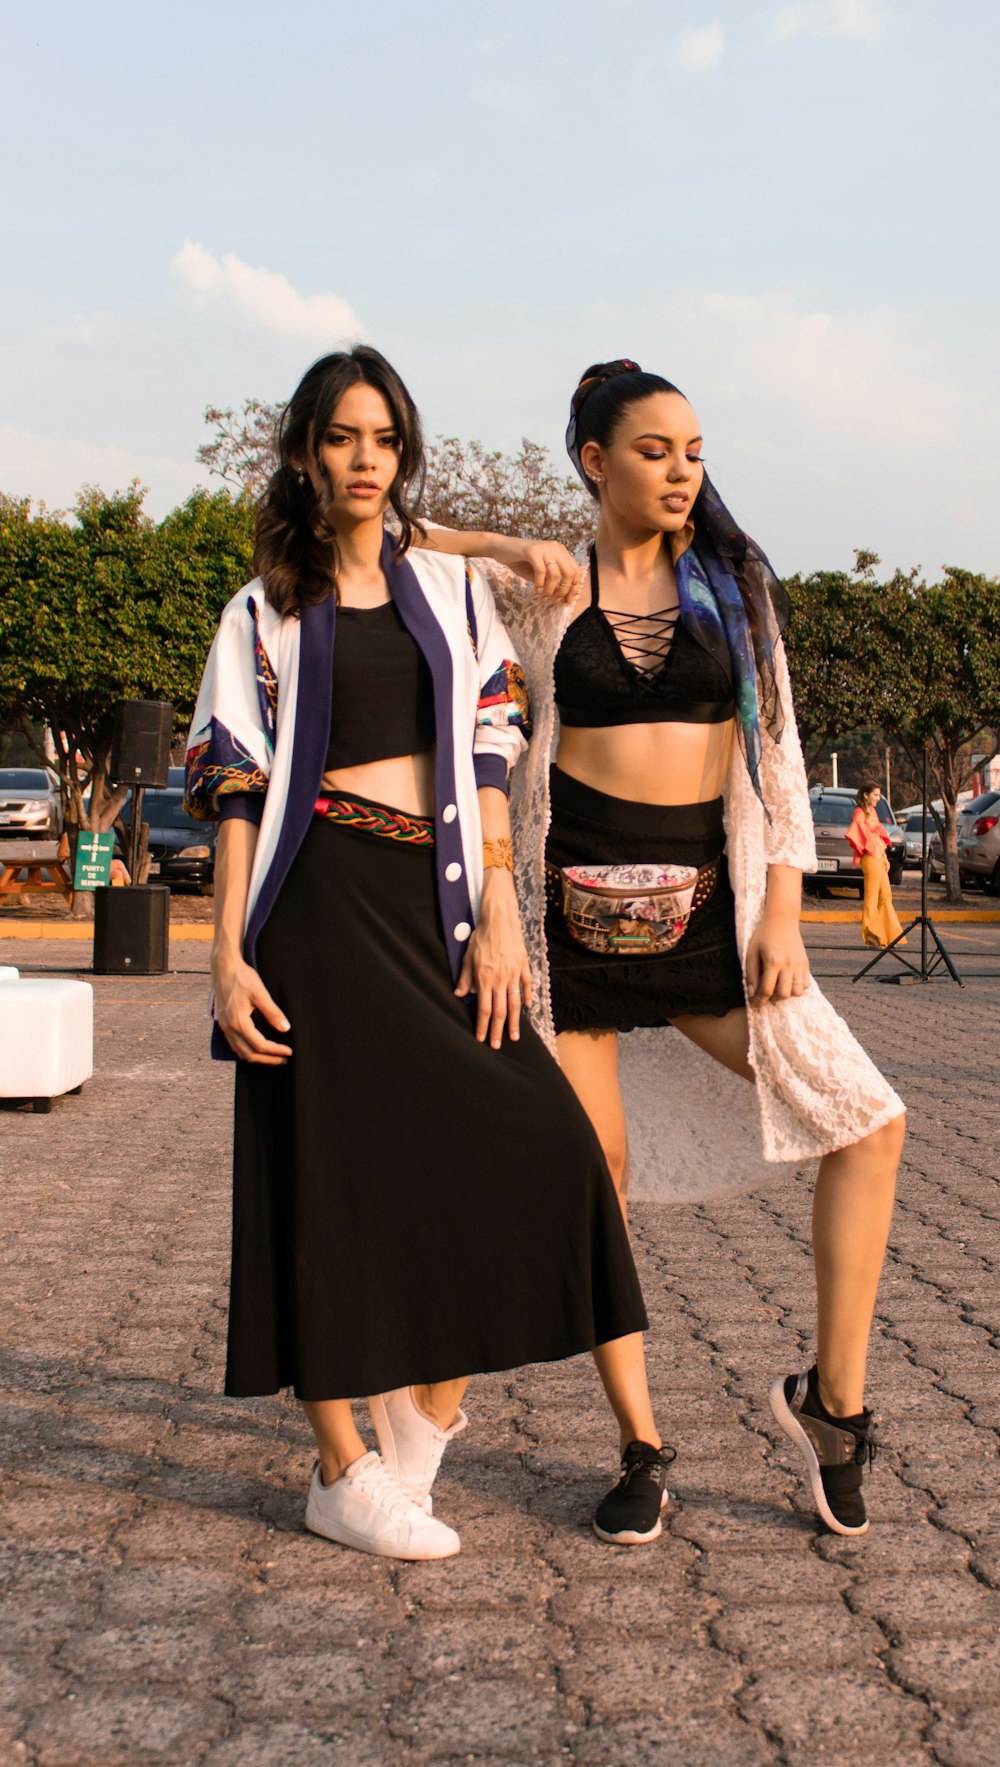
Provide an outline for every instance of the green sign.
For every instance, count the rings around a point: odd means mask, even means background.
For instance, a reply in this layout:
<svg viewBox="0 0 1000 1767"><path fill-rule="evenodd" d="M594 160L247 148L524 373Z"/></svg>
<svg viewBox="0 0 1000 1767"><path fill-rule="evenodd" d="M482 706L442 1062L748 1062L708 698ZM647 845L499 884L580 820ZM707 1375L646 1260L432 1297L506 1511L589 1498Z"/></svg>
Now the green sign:
<svg viewBox="0 0 1000 1767"><path fill-rule="evenodd" d="M114 846L114 836L113 832L99 833L81 831L77 840L73 884L75 890L88 890L109 885Z"/></svg>

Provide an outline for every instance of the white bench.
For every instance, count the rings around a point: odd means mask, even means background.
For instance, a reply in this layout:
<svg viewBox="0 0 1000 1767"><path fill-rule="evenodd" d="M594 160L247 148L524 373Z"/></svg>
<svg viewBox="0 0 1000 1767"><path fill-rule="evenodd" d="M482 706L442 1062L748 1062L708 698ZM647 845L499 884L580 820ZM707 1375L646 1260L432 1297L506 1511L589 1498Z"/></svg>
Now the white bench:
<svg viewBox="0 0 1000 1767"><path fill-rule="evenodd" d="M35 1111L50 1111L53 1097L79 1091L93 1073L93 988L87 983L62 979L22 979L16 968L0 965L0 1097L33 1100Z"/></svg>

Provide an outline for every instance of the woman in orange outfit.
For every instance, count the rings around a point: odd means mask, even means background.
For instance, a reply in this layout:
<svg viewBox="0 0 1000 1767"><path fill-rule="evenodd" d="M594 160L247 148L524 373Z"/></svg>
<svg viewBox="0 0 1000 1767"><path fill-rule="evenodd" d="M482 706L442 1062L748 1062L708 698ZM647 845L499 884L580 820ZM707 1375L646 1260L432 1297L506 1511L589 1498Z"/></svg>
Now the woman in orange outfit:
<svg viewBox="0 0 1000 1767"><path fill-rule="evenodd" d="M855 810L845 837L854 851L854 865L861 865L864 882L864 894L862 912L862 936L865 944L886 947L901 936L902 927L893 905L887 855L890 838L876 808L882 794L879 785L864 785L858 790Z"/></svg>

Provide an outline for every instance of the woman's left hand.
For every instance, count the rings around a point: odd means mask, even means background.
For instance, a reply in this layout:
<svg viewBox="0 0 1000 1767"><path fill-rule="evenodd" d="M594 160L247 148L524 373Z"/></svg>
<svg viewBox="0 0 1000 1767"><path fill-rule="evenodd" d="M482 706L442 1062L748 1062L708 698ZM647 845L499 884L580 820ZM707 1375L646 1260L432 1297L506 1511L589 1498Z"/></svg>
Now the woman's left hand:
<svg viewBox="0 0 1000 1767"><path fill-rule="evenodd" d="M477 999L476 1039L482 1042L488 1037L491 1048L500 1049L505 1025L511 1041L519 1040L522 1002L528 1009L532 1005L530 971L512 877L508 870L489 867L485 875L480 920L469 941L456 993L460 999L475 991Z"/></svg>
<svg viewBox="0 0 1000 1767"><path fill-rule="evenodd" d="M495 552L496 560L533 585L537 594L543 599L557 603L574 600L582 584L582 569L567 548L559 542L507 536L499 537Z"/></svg>
<svg viewBox="0 0 1000 1767"><path fill-rule="evenodd" d="M798 918L766 910L750 942L746 962L746 976L751 1007L773 1000L784 1000L805 994L810 984L810 966L799 928Z"/></svg>

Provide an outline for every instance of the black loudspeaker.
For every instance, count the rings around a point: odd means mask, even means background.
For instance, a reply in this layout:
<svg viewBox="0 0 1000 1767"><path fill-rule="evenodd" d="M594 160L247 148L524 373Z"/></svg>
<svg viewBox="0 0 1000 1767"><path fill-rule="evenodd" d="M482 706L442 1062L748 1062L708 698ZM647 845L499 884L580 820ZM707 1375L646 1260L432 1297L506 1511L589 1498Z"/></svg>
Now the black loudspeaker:
<svg viewBox="0 0 1000 1767"><path fill-rule="evenodd" d="M111 779L117 783L161 787L167 785L173 722L173 707L168 702L124 700L116 704L109 770Z"/></svg>
<svg viewBox="0 0 1000 1767"><path fill-rule="evenodd" d="M156 884L130 887L106 887L95 890L95 912L93 969L96 974L163 974L168 966L170 892L168 886Z"/></svg>

